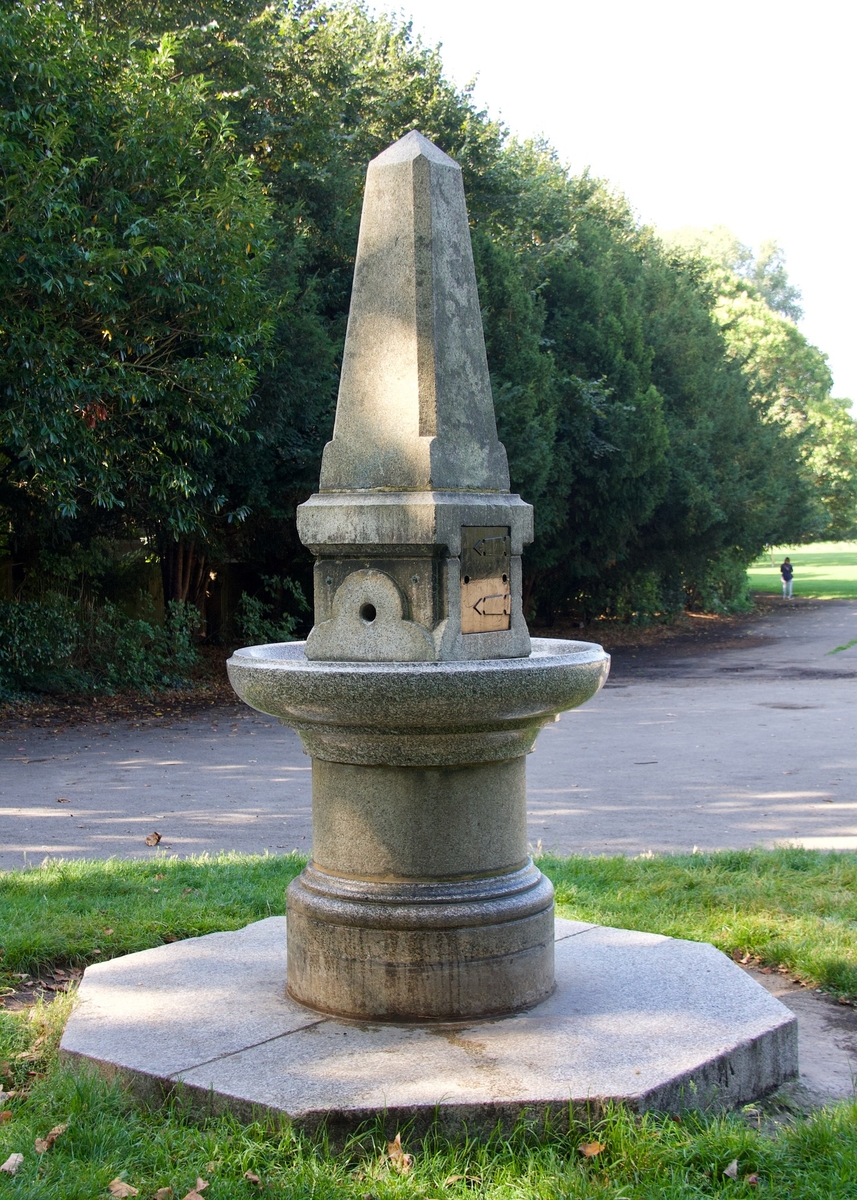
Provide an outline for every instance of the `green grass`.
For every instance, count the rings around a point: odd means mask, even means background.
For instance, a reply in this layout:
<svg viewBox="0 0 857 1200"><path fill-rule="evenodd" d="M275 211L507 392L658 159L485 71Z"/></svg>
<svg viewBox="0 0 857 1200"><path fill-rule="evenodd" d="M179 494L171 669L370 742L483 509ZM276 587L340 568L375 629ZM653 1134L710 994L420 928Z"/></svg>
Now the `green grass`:
<svg viewBox="0 0 857 1200"><path fill-rule="evenodd" d="M255 920L284 912L286 886L301 870L306 860L298 855L270 856L225 854L184 859L160 856L148 861L57 859L29 870L0 872L0 972L37 972L48 966L80 966L179 939L242 927Z"/></svg>
<svg viewBox="0 0 857 1200"><path fill-rule="evenodd" d="M26 1013L0 1012L0 1085L16 1093L0 1105L12 1116L0 1124L0 1163L17 1151L26 1157L15 1178L0 1176L0 1193L21 1200L95 1200L117 1176L137 1187L142 1200L169 1186L178 1200L189 1192L199 1175L210 1181L204 1200L232 1200L259 1192L243 1172L259 1175L266 1196L322 1200L455 1200L477 1195L492 1200L681 1200L685 1198L765 1195L802 1200L852 1200L857 1182L857 1105L844 1103L805 1118L797 1113L773 1128L750 1114L636 1118L620 1110L540 1130L523 1124L510 1136L448 1138L434 1132L421 1142L404 1126L403 1142L416 1157L412 1172L400 1176L384 1157L384 1143L396 1130L368 1127L337 1151L284 1125L240 1125L231 1118L197 1120L177 1107L151 1111L130 1104L118 1087L58 1064L55 1045L71 1000L64 998ZM730 953L750 954L845 995L857 995L857 854L783 849L649 858L543 858L540 864L554 882L561 915L711 941ZM91 962L174 939L242 925L283 910L286 884L302 866L301 858L225 855L218 858L52 862L32 870L0 873L0 961L6 974ZM34 1140L58 1124L69 1127L41 1157L33 1152ZM605 1149L589 1161L580 1154L579 1145L597 1140ZM722 1173L735 1158L740 1166L737 1182Z"/></svg>
<svg viewBox="0 0 857 1200"><path fill-rule="evenodd" d="M554 883L559 915L610 925L651 931L677 937L710 942L736 958L747 955L765 965L787 968L793 975L845 997L857 997L857 853L814 851L797 847L771 850L740 850L691 855L670 855L631 859L621 857L541 859L539 864Z"/></svg>
<svg viewBox="0 0 857 1200"><path fill-rule="evenodd" d="M785 556L789 556L794 566L794 595L822 599L857 599L857 543L818 543L794 547L776 548L774 552L775 565L771 566L770 555L766 554L749 568L748 575L751 591L781 594L781 580L779 568Z"/></svg>
<svg viewBox="0 0 857 1200"><path fill-rule="evenodd" d="M857 997L857 853L784 848L648 858L602 857L541 858L540 865L555 883L558 914L583 920L711 942L729 954L757 956L764 964L783 966L803 978L845 996ZM233 854L185 859L163 857L152 860L54 860L31 870L0 872L0 973L38 972L51 966L79 966L178 939L236 927L284 911L286 886L304 865L301 856L255 856Z"/></svg>
<svg viewBox="0 0 857 1200"><path fill-rule="evenodd" d="M755 1114L637 1118L617 1109L593 1120L538 1130L521 1123L510 1136L448 1138L435 1131L418 1140L401 1127L404 1150L415 1154L411 1172L399 1175L385 1155L385 1143L396 1131L379 1123L361 1131L336 1153L320 1138L311 1139L282 1124L242 1126L229 1117L195 1120L174 1107L153 1111L131 1105L118 1086L57 1065L56 1044L61 1013L37 1010L30 1021L0 1013L0 1053L18 1062L39 1037L44 1039L25 1062L34 1072L24 1094L9 1100L11 1119L0 1125L0 1162L13 1153L24 1153L25 1159L15 1179L0 1177L0 1193L21 1200L92 1200L108 1196L108 1183L119 1177L138 1189L141 1200L150 1200L158 1189L171 1187L175 1200L187 1195L199 1176L208 1181L204 1200L230 1200L257 1195L305 1200L464 1200L469 1197L504 1200L688 1200L692 1197L745 1197L763 1195L801 1200L853 1200L857 1168L857 1104L844 1103L806 1118L798 1116L771 1130L757 1128ZM34 1141L59 1123L68 1128L41 1157L33 1152ZM592 1159L582 1157L579 1146L598 1141L605 1148ZM723 1175L732 1160L738 1161L738 1180ZM244 1178L249 1170L261 1180L261 1188Z"/></svg>

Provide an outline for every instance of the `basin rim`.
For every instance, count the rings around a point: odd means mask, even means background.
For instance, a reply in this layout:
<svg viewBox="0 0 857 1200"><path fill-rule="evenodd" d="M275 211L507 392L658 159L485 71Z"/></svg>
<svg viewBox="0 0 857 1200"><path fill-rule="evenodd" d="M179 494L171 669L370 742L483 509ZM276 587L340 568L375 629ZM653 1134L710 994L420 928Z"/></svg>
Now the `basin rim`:
<svg viewBox="0 0 857 1200"><path fill-rule="evenodd" d="M287 673L305 673L311 675L408 676L435 676L439 673L456 676L475 676L487 674L541 671L609 663L610 657L600 644L566 639L531 638L531 653L526 657L438 661L346 661L310 660L305 657L305 640L239 648L227 662L227 668L272 670Z"/></svg>

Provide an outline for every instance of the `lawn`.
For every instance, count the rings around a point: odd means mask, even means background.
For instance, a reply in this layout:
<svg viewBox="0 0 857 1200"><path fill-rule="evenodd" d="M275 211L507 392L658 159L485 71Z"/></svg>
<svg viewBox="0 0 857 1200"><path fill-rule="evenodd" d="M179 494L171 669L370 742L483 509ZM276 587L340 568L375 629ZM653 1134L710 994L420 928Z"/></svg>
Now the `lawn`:
<svg viewBox="0 0 857 1200"><path fill-rule="evenodd" d="M242 1126L230 1118L195 1119L177 1108L150 1111L131 1105L116 1084L71 1072L56 1060L56 1045L71 998L60 995L54 1003L0 1016L0 1165L15 1153L25 1156L15 1177L0 1174L0 1199L92 1200L117 1194L172 1200L189 1197L198 1177L207 1182L201 1200L226 1200L258 1194L312 1200L439 1200L477 1196L495 1200L667 1200L765 1195L805 1200L853 1200L857 1183L857 1105L846 1102L809 1116L763 1107L725 1116L684 1114L639 1119L618 1109L568 1127L536 1129L523 1123L511 1134L451 1139L437 1133L420 1142L403 1127L404 1149L416 1156L412 1169L402 1173L386 1153L386 1139L398 1131L378 1125L361 1130L343 1150L299 1134L285 1123ZM846 997L857 997L857 854L785 849L642 858L543 858L540 865L554 881L560 915L712 941L728 953L777 968ZM230 855L215 858L52 862L25 872L0 872L0 962L8 988L22 987L27 979L179 938L229 928L282 911L286 884L302 866L301 858ZM36 1154L34 1141L65 1125L50 1148Z"/></svg>
<svg viewBox="0 0 857 1200"><path fill-rule="evenodd" d="M779 566L788 554L794 567L794 595L824 599L857 599L857 543L821 543L792 547L774 548L775 565L771 565L771 554L767 553L748 568L748 577L751 590L762 593L781 593L781 581Z"/></svg>

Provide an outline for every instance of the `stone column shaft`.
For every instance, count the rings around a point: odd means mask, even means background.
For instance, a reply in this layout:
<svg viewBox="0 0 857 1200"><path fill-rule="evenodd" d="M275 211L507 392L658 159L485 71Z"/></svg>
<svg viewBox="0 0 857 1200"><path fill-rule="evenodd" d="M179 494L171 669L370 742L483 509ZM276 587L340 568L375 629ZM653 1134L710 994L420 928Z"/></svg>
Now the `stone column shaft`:
<svg viewBox="0 0 857 1200"><path fill-rule="evenodd" d="M312 1007L356 1018L406 1021L463 1019L522 1008L542 1000L553 988L553 889L526 855L525 759L452 767L366 766L315 760L313 767L313 864L289 888L288 978L290 995Z"/></svg>

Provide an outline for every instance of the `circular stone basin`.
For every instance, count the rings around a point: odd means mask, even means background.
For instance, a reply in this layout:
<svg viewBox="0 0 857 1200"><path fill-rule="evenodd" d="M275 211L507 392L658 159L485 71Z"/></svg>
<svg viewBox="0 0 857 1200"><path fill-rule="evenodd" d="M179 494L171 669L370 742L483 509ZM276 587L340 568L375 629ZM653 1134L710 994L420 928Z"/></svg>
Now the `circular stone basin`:
<svg viewBox="0 0 857 1200"><path fill-rule="evenodd" d="M343 762L423 766L496 761L530 752L539 729L561 712L581 705L598 691L608 676L610 657L599 644L534 637L530 656L519 658L439 662L335 662L307 660L302 641L244 648L235 652L226 665L231 683L240 698L253 708L276 717L299 732L307 752L314 757Z"/></svg>

